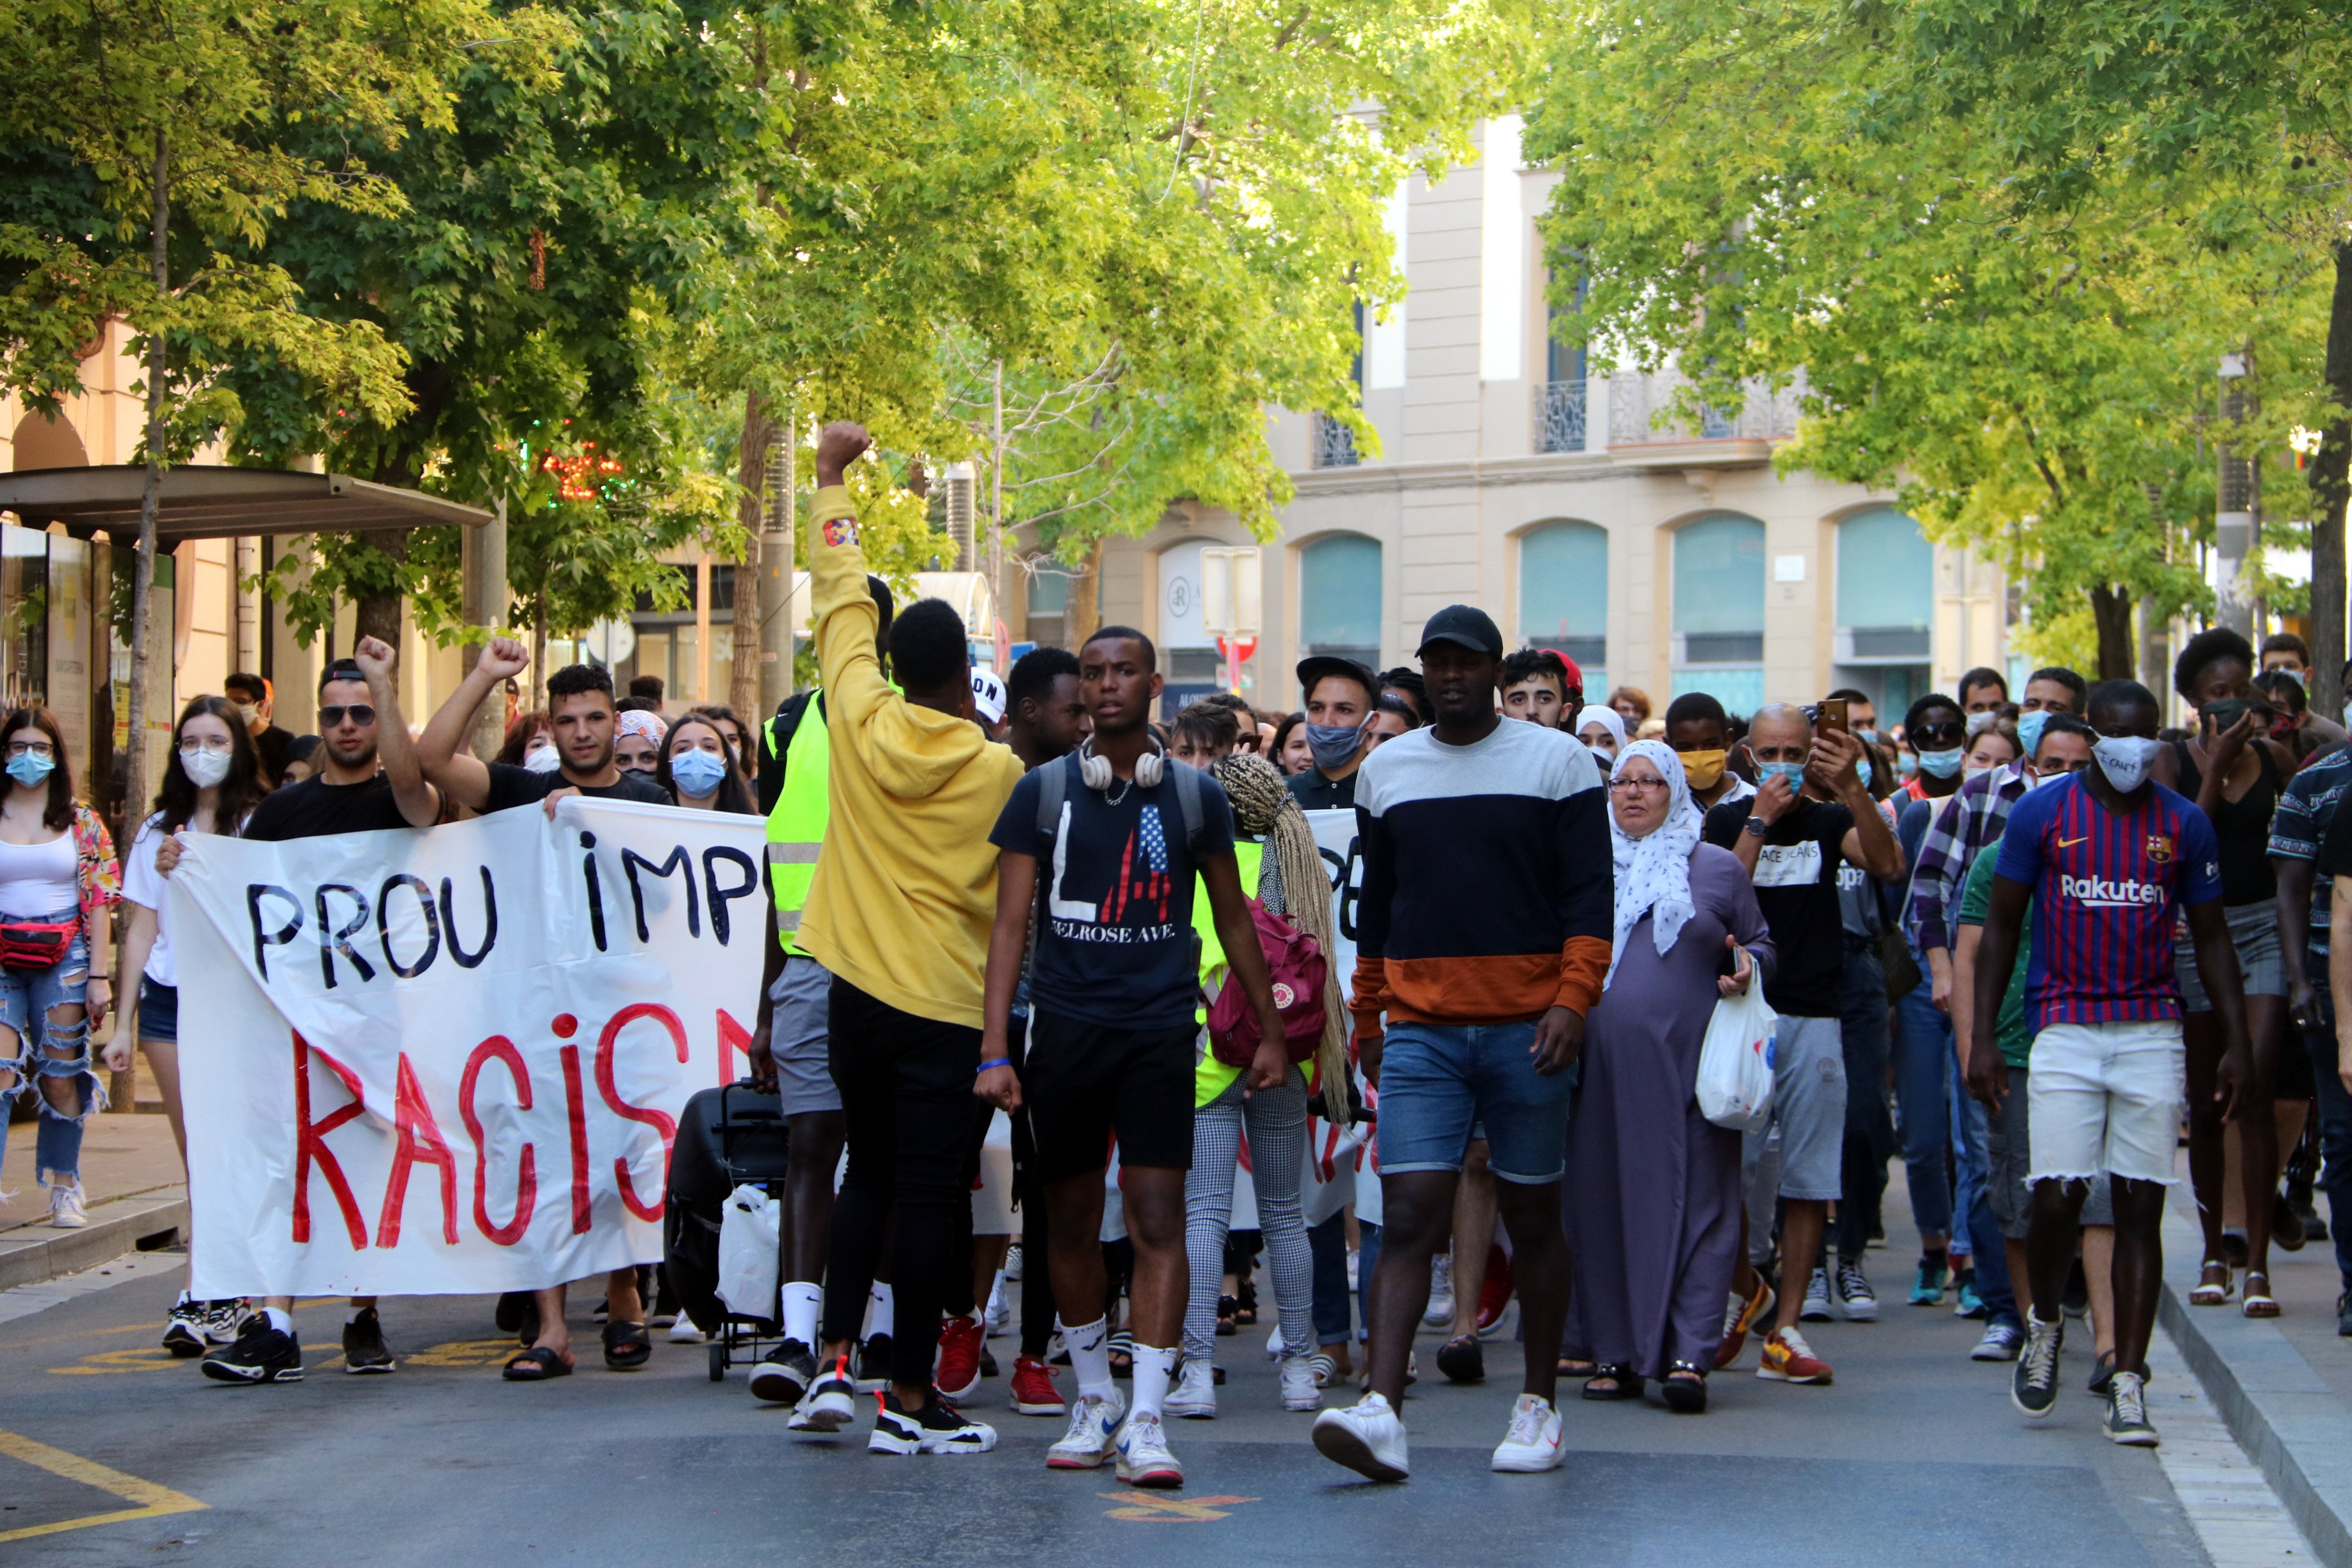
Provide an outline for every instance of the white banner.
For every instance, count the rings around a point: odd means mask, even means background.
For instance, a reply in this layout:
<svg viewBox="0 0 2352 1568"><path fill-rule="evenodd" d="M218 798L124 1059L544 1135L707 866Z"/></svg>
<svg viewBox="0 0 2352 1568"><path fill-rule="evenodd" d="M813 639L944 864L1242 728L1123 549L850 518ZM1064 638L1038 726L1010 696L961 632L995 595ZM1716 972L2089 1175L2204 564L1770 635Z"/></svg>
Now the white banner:
<svg viewBox="0 0 2352 1568"><path fill-rule="evenodd" d="M1346 1130L1317 1117L1309 1117L1308 1172L1301 1194L1307 1224L1319 1224L1349 1204L1356 1205L1359 1223L1381 1224L1382 1212L1375 1152L1370 1144L1370 1123ZM1350 993L1356 960L1355 902L1361 880L1361 862L1357 842L1357 821L1352 808L1305 812L1332 883L1334 942L1330 961L1337 967L1343 1003ZM1357 1089L1370 1105L1376 1105L1378 1094L1357 1077Z"/></svg>
<svg viewBox="0 0 2352 1568"><path fill-rule="evenodd" d="M468 1293L540 1288L659 1258L663 1193L675 1123L689 1093L740 1073L761 970L763 826L758 818L568 797L551 821L537 805L421 833L373 832L267 844L192 834L167 897L181 978L180 1026L196 1296Z"/></svg>

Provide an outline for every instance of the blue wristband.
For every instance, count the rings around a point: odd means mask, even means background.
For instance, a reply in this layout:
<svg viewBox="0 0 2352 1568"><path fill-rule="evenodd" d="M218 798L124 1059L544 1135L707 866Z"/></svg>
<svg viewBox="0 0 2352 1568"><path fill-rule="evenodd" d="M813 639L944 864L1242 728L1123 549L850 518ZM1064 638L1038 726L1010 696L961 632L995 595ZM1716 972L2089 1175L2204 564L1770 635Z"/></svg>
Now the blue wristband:
<svg viewBox="0 0 2352 1568"><path fill-rule="evenodd" d="M981 1063L975 1074L987 1071L999 1067L1009 1067L1013 1065L1009 1058L1000 1058Z"/></svg>

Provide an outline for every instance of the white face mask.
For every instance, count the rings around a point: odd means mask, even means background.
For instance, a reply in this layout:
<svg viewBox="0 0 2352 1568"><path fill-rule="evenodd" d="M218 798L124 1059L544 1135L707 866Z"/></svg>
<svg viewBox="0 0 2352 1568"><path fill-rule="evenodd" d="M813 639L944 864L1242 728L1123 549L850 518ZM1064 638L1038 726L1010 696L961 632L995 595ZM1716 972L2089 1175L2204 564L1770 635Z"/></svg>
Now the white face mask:
<svg viewBox="0 0 2352 1568"><path fill-rule="evenodd" d="M555 746L551 742L527 753L521 765L534 773L542 773L557 772L561 764L561 758Z"/></svg>
<svg viewBox="0 0 2352 1568"><path fill-rule="evenodd" d="M206 748L194 751L181 751L180 761L184 773L199 789L214 787L224 782L231 769L232 754L229 750Z"/></svg>
<svg viewBox="0 0 2352 1568"><path fill-rule="evenodd" d="M2148 738L2119 736L2099 738L2093 746L2094 760L2111 785L2120 793L2129 793L2141 786L2154 757L2161 748L2161 742Z"/></svg>

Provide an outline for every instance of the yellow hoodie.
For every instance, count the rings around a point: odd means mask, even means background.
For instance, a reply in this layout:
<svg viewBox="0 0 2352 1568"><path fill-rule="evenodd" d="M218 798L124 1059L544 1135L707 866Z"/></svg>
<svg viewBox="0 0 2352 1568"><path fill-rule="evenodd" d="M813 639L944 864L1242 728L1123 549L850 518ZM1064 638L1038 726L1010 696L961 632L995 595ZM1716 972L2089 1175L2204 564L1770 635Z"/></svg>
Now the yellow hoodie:
<svg viewBox="0 0 2352 1568"><path fill-rule="evenodd" d="M845 487L819 489L809 519L816 649L824 693L830 756L829 821L796 941L826 969L893 1008L919 1017L980 1028L986 947L995 913L998 852L988 837L1024 769L1007 746L989 742L973 721L909 703L884 679L875 650L878 621L856 531L856 511Z"/></svg>

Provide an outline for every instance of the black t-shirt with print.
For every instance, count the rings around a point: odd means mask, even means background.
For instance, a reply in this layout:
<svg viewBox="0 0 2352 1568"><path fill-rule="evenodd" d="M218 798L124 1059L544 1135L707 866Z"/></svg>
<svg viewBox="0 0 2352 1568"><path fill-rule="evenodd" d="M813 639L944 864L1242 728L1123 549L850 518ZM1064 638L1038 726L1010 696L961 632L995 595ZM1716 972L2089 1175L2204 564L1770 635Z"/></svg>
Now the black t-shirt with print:
<svg viewBox="0 0 2352 1568"><path fill-rule="evenodd" d="M1754 879L1758 903L1780 959L1776 973L1765 986L1765 999L1777 1013L1792 1016L1837 1018L1842 1016L1841 981L1844 960L1843 924L1838 878L1843 838L1855 826L1852 811L1842 804L1803 800L1768 827L1760 847ZM1756 803L1747 799L1719 805L1706 816L1703 838L1709 843L1734 849Z"/></svg>
<svg viewBox="0 0 2352 1568"><path fill-rule="evenodd" d="M1037 931L1030 989L1033 1009L1102 1026L1142 1029L1181 1028L1193 1021L1198 986L1192 923L1195 876L1202 858L1234 854L1230 803L1213 780L1200 778L1201 828L1188 846L1175 785L1170 778L1152 787L1116 784L1106 794L1087 787L1074 755L1032 771L1015 786L990 838L999 847L1035 857L1045 904ZM1053 766L1066 773L1061 828L1049 844L1038 823L1041 778Z"/></svg>
<svg viewBox="0 0 2352 1568"><path fill-rule="evenodd" d="M581 795L591 797L627 800L661 805L675 804L651 774L623 770L614 784L607 785L575 785L558 770L541 773L517 765L493 763L487 765L491 779L485 813L537 802L562 787L576 787Z"/></svg>
<svg viewBox="0 0 2352 1568"><path fill-rule="evenodd" d="M398 805L387 777L380 773L361 784L335 785L318 775L273 791L256 806L240 836L253 840L276 841L410 826Z"/></svg>

